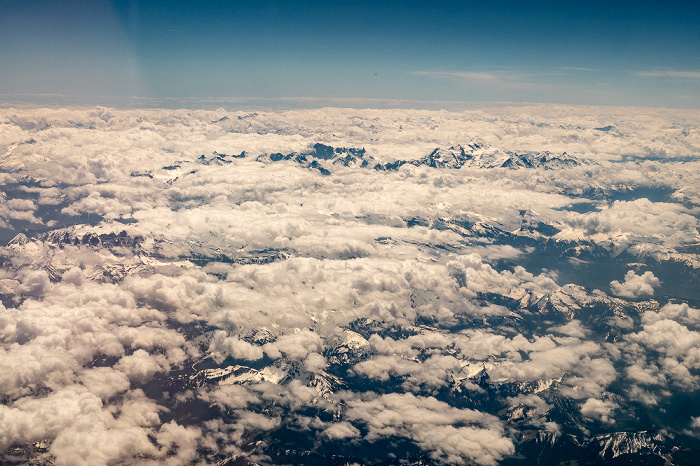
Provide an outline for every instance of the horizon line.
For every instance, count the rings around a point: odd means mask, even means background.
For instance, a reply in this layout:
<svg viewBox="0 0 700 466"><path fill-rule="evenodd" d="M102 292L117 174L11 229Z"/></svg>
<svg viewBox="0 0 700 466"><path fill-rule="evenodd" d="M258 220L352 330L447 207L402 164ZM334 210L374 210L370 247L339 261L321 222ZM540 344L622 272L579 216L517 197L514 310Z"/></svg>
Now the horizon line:
<svg viewBox="0 0 700 466"><path fill-rule="evenodd" d="M55 93L0 93L0 107L6 108L14 106L47 108L54 107L82 107L86 108L107 107L124 110L131 109L176 109L176 107L162 105L168 103L239 104L260 102L279 103L321 104L326 103L351 104L385 104L381 107L364 107L327 105L304 107L256 106L256 108L279 109L310 109L333 108L367 109L388 110L392 109L411 110L442 110L451 111L447 108L425 108L429 106L472 107L476 110L480 107L537 106L585 107L596 108L629 108L691 111L700 109L695 107L672 107L660 105L590 104L580 104L555 102L507 101L491 100L477 101L408 99L365 97L313 97L309 96L281 97L215 97L211 96L203 97L190 96L186 97L109 96L105 95L90 96ZM42 99L76 99L84 102L53 102L38 102ZM138 107L128 105L135 102L148 103L160 103L161 105ZM424 107L405 107L411 104L422 104ZM111 100L111 103L99 103L98 100ZM182 109L194 109L191 107L182 105ZM397 105L396 107L388 107L387 103ZM117 105L119 103L129 106L125 107ZM13 101L12 97L22 99Z"/></svg>

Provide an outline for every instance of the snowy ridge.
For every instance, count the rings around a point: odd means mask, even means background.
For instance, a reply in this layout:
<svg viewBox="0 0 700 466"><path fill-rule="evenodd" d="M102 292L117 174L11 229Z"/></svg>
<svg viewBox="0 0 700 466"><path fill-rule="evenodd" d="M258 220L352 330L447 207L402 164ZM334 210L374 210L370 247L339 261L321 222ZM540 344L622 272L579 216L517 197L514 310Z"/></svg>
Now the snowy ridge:
<svg viewBox="0 0 700 466"><path fill-rule="evenodd" d="M433 168L459 169L463 167L488 169L505 168L511 169L532 168L542 168L546 170L571 168L590 163L568 154L564 153L556 155L547 151L541 152L515 152L491 148L485 142L473 140L465 146L459 144L446 148L437 148L427 156L414 161L400 160L384 165L379 165L375 168L382 170L390 170L395 169L406 163L418 166L427 166Z"/></svg>
<svg viewBox="0 0 700 466"><path fill-rule="evenodd" d="M446 148L436 148L429 154L417 160L401 159L385 163L379 163L363 149L342 147L338 148L318 143L308 152L283 154L279 153L260 155L257 160L265 162L293 161L307 168L318 170L324 175L331 174L333 166L340 165L345 167L370 168L380 171L393 171L406 164L417 166L424 166L437 169L459 169L463 167L488 169L505 168L511 169L532 168L541 168L547 170L571 168L590 163L568 154L553 154L547 151L541 152L514 152L491 148L482 141L473 140L463 146L459 144Z"/></svg>

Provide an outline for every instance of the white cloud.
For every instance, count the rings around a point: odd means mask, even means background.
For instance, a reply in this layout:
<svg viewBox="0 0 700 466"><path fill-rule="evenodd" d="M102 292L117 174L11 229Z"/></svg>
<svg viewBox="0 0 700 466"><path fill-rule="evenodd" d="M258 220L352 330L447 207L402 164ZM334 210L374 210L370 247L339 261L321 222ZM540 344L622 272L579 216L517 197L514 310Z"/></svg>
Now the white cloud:
<svg viewBox="0 0 700 466"><path fill-rule="evenodd" d="M610 419L610 415L617 406L614 402L606 400L602 400L590 398L581 406L581 415L607 423L611 423L615 422Z"/></svg>
<svg viewBox="0 0 700 466"><path fill-rule="evenodd" d="M649 405L657 405L673 395L671 390L696 390L700 383L700 379L696 372L700 366L700 332L693 329L697 328L696 310L684 304L674 304L670 303L657 310L647 310L642 316L642 328L625 336L625 344L620 347L627 355L628 365L626 374L632 385L629 390L630 397Z"/></svg>
<svg viewBox="0 0 700 466"><path fill-rule="evenodd" d="M327 366L327 362L325 358L321 354L317 353L310 353L306 358L304 362L305 368L310 371L314 372L319 371L323 369Z"/></svg>
<svg viewBox="0 0 700 466"><path fill-rule="evenodd" d="M27 273L22 281L22 291L28 295L33 296L41 296L48 290L51 285L48 273L43 270L38 270Z"/></svg>
<svg viewBox="0 0 700 466"><path fill-rule="evenodd" d="M467 71L459 72L435 71L415 71L410 74L440 78L458 78L462 79L491 81L500 79L499 75L488 72L465 72Z"/></svg>
<svg viewBox="0 0 700 466"><path fill-rule="evenodd" d="M338 422L330 425L324 430L323 434L329 438L333 440L344 440L352 438L356 438L360 436L360 431L348 422Z"/></svg>
<svg viewBox="0 0 700 466"><path fill-rule="evenodd" d="M662 202L652 202L644 197L633 201L616 201L609 207L604 208L600 211L582 214L568 213L566 221L575 228L582 230L583 236L603 245L614 243L616 251L621 251L637 242L644 242L643 248L653 249L655 243L659 242L672 248L682 244L688 244L696 242L699 238L697 229L700 224L690 211L677 204ZM645 249L640 250L643 254Z"/></svg>
<svg viewBox="0 0 700 466"><path fill-rule="evenodd" d="M323 347L323 340L317 333L304 329L296 333L294 333L281 336L273 343L268 344L286 356L291 359L304 359L311 353L317 353L322 351ZM265 351L268 352L267 345Z"/></svg>
<svg viewBox="0 0 700 466"><path fill-rule="evenodd" d="M131 387L126 374L120 371L107 367L95 367L82 372L79 377L80 382L92 393L100 397L105 401L119 393L127 390Z"/></svg>
<svg viewBox="0 0 700 466"><path fill-rule="evenodd" d="M637 298L643 296L652 296L655 288L660 286L660 281L650 270L641 275L636 275L633 270L629 270L625 275L623 284L616 280L610 282L611 292L617 296L629 298Z"/></svg>
<svg viewBox="0 0 700 466"><path fill-rule="evenodd" d="M174 421L155 430L159 423L158 406L143 396L142 392L136 391L126 396L120 405L117 416L103 408L102 401L93 394L72 388L65 388L44 398L24 398L15 402L13 407L1 406L0 451L4 451L8 446L47 439L52 440L49 451L55 458L56 464L110 464L116 462L132 462L150 458L164 459L168 457L172 461L181 463L191 461L196 453L196 441L200 432L195 428L178 426ZM174 444L179 445L175 456L169 454ZM155 444L148 439L150 434L156 440Z"/></svg>
<svg viewBox="0 0 700 466"><path fill-rule="evenodd" d="M553 331L562 334L578 338L585 338L591 332L583 326L579 320L573 320L564 325L553 327L548 330Z"/></svg>
<svg viewBox="0 0 700 466"><path fill-rule="evenodd" d="M116 369L126 374L131 381L140 384L147 382L152 379L155 374L166 371L168 368L165 358L159 355L152 355L140 348L131 355L123 357L115 366Z"/></svg>
<svg viewBox="0 0 700 466"><path fill-rule="evenodd" d="M62 280L65 283L71 283L77 286L83 285L84 278L83 274L80 268L74 267L63 273Z"/></svg>
<svg viewBox="0 0 700 466"><path fill-rule="evenodd" d="M371 440L387 437L398 436L410 438L420 446L430 451L433 459L442 464L466 464L470 462L486 465L494 465L505 456L513 453L514 449L512 441L504 436L503 428L495 417L467 409L457 409L431 397L416 397L410 394L389 394L376 397L369 397L365 400L348 400L349 409L344 416L350 421L364 424L369 430L366 439Z"/></svg>
<svg viewBox="0 0 700 466"><path fill-rule="evenodd" d="M399 356L375 356L354 366L353 371L362 376L383 381L387 381L392 377L405 378L404 388L411 391L429 388L440 388L448 385L452 376L460 371L461 367L459 361L451 356L434 355L421 362L403 358Z"/></svg>
<svg viewBox="0 0 700 466"><path fill-rule="evenodd" d="M258 397L243 385L227 385L219 386L210 391L204 391L199 395L201 399L218 405L221 409L229 408L240 409L245 408L250 404L258 401Z"/></svg>
<svg viewBox="0 0 700 466"><path fill-rule="evenodd" d="M670 70L652 70L648 71L640 71L635 74L646 77L663 78L675 78L696 79L700 79L700 71L692 71Z"/></svg>
<svg viewBox="0 0 700 466"><path fill-rule="evenodd" d="M225 356L230 356L235 359L239 359L251 361L257 360L262 358L264 353L262 348L251 344L236 337L227 337L226 331L216 331L209 346L209 352L221 353Z"/></svg>
<svg viewBox="0 0 700 466"><path fill-rule="evenodd" d="M410 74L418 76L424 76L437 79L451 79L459 82L476 83L484 85L493 86L510 89L531 89L540 86L532 82L532 76L527 74L504 71L414 71Z"/></svg>
<svg viewBox="0 0 700 466"><path fill-rule="evenodd" d="M652 323L666 319L675 321L688 326L696 326L700 325L700 309L692 308L686 303L674 304L676 303L668 303L661 308L658 312L645 312L642 317L644 323Z"/></svg>

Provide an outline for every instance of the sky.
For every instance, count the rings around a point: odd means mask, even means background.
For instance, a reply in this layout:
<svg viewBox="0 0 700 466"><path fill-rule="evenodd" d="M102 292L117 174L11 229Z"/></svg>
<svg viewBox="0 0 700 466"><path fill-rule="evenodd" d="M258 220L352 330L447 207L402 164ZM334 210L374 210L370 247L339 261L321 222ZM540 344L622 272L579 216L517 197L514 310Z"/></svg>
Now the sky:
<svg viewBox="0 0 700 466"><path fill-rule="evenodd" d="M420 102L444 104L463 102L529 102L700 108L700 4L689 2L594 2L342 1L86 1L4 0L0 5L0 102L43 97L66 103L154 102L247 102L294 105L334 104L352 106L420 106Z"/></svg>

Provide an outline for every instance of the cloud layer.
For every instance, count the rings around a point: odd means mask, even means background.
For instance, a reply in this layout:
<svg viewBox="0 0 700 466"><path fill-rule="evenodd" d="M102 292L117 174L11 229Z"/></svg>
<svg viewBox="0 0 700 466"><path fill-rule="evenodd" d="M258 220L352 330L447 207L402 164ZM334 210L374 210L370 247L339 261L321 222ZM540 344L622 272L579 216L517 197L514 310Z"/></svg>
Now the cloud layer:
<svg viewBox="0 0 700 466"><path fill-rule="evenodd" d="M168 463L247 461L263 464L321 462L334 454L371 463L387 458L438 464L491 464L553 445L576 458L582 451L566 448L563 433L574 437L580 448L629 431L695 432L700 411L672 419L664 415L680 396L695 396L700 378L697 296L700 195L698 113L560 106L450 112L327 109L281 112L79 109L0 109L1 181L0 226L6 245L0 251L0 455L9 461L53 461L58 464ZM458 152L460 157L522 161L522 165L442 163ZM582 163L551 166L552 153ZM674 451L671 444L652 439L656 453Z"/></svg>

